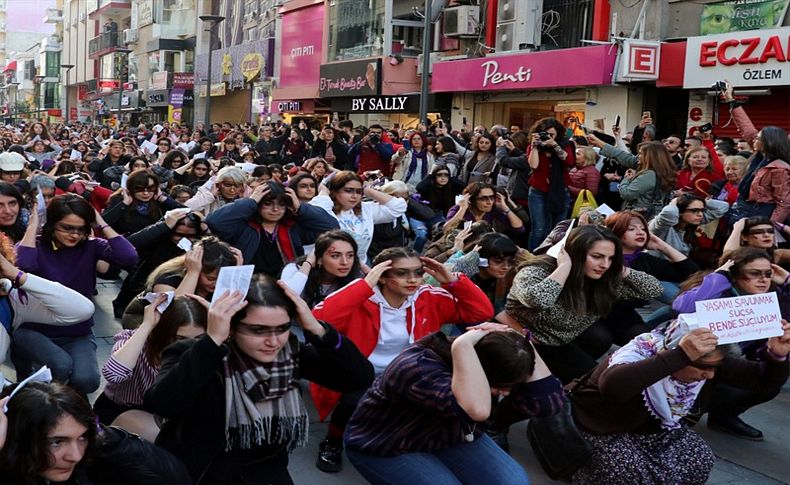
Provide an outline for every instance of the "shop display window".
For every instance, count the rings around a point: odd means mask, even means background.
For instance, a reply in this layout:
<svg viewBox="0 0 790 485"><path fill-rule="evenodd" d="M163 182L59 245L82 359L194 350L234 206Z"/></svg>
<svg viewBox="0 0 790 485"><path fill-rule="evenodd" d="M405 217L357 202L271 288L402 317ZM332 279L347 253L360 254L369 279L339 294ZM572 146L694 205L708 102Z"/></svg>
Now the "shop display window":
<svg viewBox="0 0 790 485"><path fill-rule="evenodd" d="M385 0L334 0L330 2L329 15L329 52L328 61L338 61L379 56L384 55L385 23Z"/></svg>

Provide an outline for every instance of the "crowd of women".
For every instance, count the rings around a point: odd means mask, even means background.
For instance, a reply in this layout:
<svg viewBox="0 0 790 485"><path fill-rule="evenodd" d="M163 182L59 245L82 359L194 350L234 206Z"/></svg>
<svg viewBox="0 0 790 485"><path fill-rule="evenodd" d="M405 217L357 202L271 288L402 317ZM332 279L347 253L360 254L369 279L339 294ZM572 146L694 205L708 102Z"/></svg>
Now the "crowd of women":
<svg viewBox="0 0 790 485"><path fill-rule="evenodd" d="M52 378L19 385L7 381L0 402L0 476L9 483L291 483L288 454L308 440L310 398L302 390L304 380L320 419L330 421L315 464L324 473L342 470L343 454L369 483L527 483L527 471L509 455L508 430L526 419L533 448L548 474L578 483L705 483L714 463L713 452L693 428L708 409L707 427L750 440L763 440L763 433L740 419L742 412L776 397L787 379L790 348L790 250L783 248L790 214L790 138L780 127L755 128L729 90L723 94L745 143L701 131L692 137L668 136L661 142L647 113L633 133L595 132L581 138L553 117L539 120L527 131L500 126L453 133L442 121L404 131L340 123L334 126L167 125L109 128L80 125L0 127L0 354L13 365L18 383L46 365ZM690 328L676 315L694 313L698 301L777 292L784 335L724 346L710 330ZM97 278L120 281L113 307L118 330L109 360L97 362L93 315ZM252 264L255 273L247 291L215 291L220 268ZM582 443L553 454L545 443Z"/></svg>

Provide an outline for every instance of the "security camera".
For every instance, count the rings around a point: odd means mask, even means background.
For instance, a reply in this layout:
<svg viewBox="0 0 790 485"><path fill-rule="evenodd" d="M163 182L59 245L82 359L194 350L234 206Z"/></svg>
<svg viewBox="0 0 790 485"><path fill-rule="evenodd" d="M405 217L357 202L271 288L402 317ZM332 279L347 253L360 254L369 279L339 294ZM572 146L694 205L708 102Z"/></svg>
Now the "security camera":
<svg viewBox="0 0 790 485"><path fill-rule="evenodd" d="M585 102L587 106L596 106L598 103L598 93L596 89L587 89L585 95Z"/></svg>

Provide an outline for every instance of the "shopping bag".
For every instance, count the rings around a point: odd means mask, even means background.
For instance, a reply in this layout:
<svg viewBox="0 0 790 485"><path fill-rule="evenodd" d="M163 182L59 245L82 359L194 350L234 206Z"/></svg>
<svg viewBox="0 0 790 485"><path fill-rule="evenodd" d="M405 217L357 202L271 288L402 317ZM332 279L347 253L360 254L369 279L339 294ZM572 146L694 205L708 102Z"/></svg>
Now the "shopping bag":
<svg viewBox="0 0 790 485"><path fill-rule="evenodd" d="M573 218L577 218L582 212L586 211L595 210L598 206L593 195L590 191L585 189L585 190L580 191L574 204L573 209L571 216Z"/></svg>

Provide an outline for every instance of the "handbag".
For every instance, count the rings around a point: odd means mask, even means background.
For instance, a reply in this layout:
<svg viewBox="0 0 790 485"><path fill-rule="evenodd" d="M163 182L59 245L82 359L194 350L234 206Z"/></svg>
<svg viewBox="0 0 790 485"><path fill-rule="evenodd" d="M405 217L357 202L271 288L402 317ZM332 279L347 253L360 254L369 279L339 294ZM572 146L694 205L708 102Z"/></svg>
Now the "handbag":
<svg viewBox="0 0 790 485"><path fill-rule="evenodd" d="M598 205L591 191L584 189L579 192L579 193L573 207L571 218L577 218L583 212L591 211L597 209Z"/></svg>
<svg viewBox="0 0 790 485"><path fill-rule="evenodd" d="M578 429L572 416L570 400L565 399L563 407L559 412L551 416L541 417L531 417L527 426L527 436L534 453L545 473L553 480L569 479L592 458L592 447L582 435Z"/></svg>

